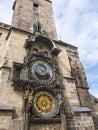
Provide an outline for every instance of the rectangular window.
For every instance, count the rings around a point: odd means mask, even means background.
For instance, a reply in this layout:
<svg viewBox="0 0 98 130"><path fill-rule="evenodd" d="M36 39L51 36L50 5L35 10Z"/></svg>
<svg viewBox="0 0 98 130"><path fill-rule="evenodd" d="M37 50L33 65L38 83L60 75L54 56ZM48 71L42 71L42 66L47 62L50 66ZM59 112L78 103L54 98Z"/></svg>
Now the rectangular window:
<svg viewBox="0 0 98 130"><path fill-rule="evenodd" d="M15 79L19 79L20 77L20 75L21 69L16 68L14 72L14 77Z"/></svg>
<svg viewBox="0 0 98 130"><path fill-rule="evenodd" d="M39 5L37 3L33 3L33 11L34 13L38 13L39 11Z"/></svg>
<svg viewBox="0 0 98 130"><path fill-rule="evenodd" d="M15 62L13 62L13 75L12 80L16 80L21 78L21 71L23 68L23 64Z"/></svg>

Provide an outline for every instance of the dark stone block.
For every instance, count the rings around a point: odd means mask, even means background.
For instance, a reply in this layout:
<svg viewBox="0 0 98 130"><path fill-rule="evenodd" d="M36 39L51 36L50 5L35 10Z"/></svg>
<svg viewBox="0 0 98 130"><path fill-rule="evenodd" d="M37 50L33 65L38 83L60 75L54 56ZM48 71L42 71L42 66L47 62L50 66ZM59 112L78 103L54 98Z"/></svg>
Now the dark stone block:
<svg viewBox="0 0 98 130"><path fill-rule="evenodd" d="M77 128L73 127L67 127L67 130L77 130Z"/></svg>
<svg viewBox="0 0 98 130"><path fill-rule="evenodd" d="M82 128L78 127L77 126L77 130L80 130Z"/></svg>
<svg viewBox="0 0 98 130"><path fill-rule="evenodd" d="M89 128L87 127L83 127L86 129L84 130L89 130Z"/></svg>

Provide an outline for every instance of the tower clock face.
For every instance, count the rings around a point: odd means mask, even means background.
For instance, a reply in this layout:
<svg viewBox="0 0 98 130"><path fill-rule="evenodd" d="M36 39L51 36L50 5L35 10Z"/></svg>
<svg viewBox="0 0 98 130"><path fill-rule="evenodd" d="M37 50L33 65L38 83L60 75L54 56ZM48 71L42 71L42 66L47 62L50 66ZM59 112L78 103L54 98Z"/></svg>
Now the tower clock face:
<svg viewBox="0 0 98 130"><path fill-rule="evenodd" d="M32 104L32 108L35 115L39 117L45 118L49 118L55 116L57 112L57 101L55 95L48 90L45 90L45 88L41 88L41 89L36 91L33 96Z"/></svg>
<svg viewBox="0 0 98 130"><path fill-rule="evenodd" d="M32 78L35 78L35 80L43 82L52 82L54 79L54 74L52 66L50 64L43 60L37 60L33 61L33 62L31 66L31 72Z"/></svg>

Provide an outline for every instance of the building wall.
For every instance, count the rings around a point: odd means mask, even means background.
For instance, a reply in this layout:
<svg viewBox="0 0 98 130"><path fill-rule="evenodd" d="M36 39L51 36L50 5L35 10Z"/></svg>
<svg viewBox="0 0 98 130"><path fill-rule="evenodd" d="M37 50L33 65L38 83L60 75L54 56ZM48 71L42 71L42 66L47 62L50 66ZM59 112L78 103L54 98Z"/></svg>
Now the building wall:
<svg viewBox="0 0 98 130"><path fill-rule="evenodd" d="M52 2L51 2L47 0L36 0L38 1L34 0L17 0L15 5L14 10L12 22L12 24L14 27L22 29L29 32L33 32L33 26L36 22L36 20L39 16L39 21L41 25L42 31L43 33L47 34L50 38L55 39L57 39L57 36L55 26L53 13L52 6ZM39 7L38 16L37 15L37 13L34 13L33 8L33 3L35 3L39 5Z"/></svg>
<svg viewBox="0 0 98 130"><path fill-rule="evenodd" d="M48 124L42 124L38 125L40 124L34 125L34 124L30 126L30 130L41 130L39 129L44 130L46 130L44 129L48 130L52 129L50 130L60 130L61 126L59 123L57 123L51 124L53 123L46 125Z"/></svg>
<svg viewBox="0 0 98 130"><path fill-rule="evenodd" d="M34 36L29 33L13 28L9 30L9 33L5 28L4 33L6 35L2 35L2 39L5 39L7 35L7 39L5 41L5 45L1 47L6 49L3 51L2 56L0 72L0 104L2 105L13 106L14 110L9 112L7 109L6 113L7 113L5 116L5 109L3 113L0 109L0 111L2 114L0 118L0 123L1 123L0 127L1 129L10 130L22 130L24 126L25 115L24 114L24 96L25 92L21 91L14 90L14 87L12 83L13 71L13 62L23 63L24 61L24 57L26 57L26 51L24 47L26 40L27 39L29 35L31 35L33 39ZM89 118L87 118L85 114L80 114L79 119L78 117L74 117L75 116L73 111L72 110L73 107L80 107L81 105L80 98L79 100L79 95L75 81L71 74L71 67L69 57L68 50L68 46L57 44L58 47L61 51L57 57L54 58L56 58L59 69L60 74L62 78L62 84L61 84L63 88L62 93L63 91L64 107L63 114L61 122L51 122L49 125L48 123L44 124L40 123L40 125L31 123L29 127L30 127L31 130L36 130L34 129L40 130L40 128L44 130L49 129L64 130L62 129L67 130L67 127L74 129L78 128L79 126L79 130L81 130L84 128L89 128L92 130L94 129L93 123L92 121L92 126L90 123L92 119L91 114ZM32 47L37 48L41 51L43 51L47 50L49 55L49 58L51 58L50 50L46 47L48 46L42 43L38 42ZM73 117L74 119L70 120L72 124L68 125L69 120L68 115ZM87 95L85 89L83 89L84 91L84 95ZM80 125L78 125L78 119L80 120ZM77 49L73 48L73 50L77 52ZM88 104L84 104L84 106L88 106L89 102ZM7 63L6 61L4 64L5 59L6 56ZM41 47L40 49L40 45L44 47L43 48ZM85 123L84 127L81 126ZM7 125L5 125L5 122L7 122ZM71 51L72 53L72 49L69 49ZM75 125L73 126L73 121ZM84 123L84 119L85 117L85 121ZM76 59L79 60L79 59L80 58Z"/></svg>
<svg viewBox="0 0 98 130"><path fill-rule="evenodd" d="M8 111L9 112L5 111L0 111L0 129L3 130L11 130L12 124L12 112Z"/></svg>
<svg viewBox="0 0 98 130"><path fill-rule="evenodd" d="M93 122L92 118L90 114L91 113L77 113L73 116L75 117L72 117L68 118L68 122L67 127L68 130L74 130L72 129L77 130L95 130L94 126L92 125L94 125Z"/></svg>
<svg viewBox="0 0 98 130"><path fill-rule="evenodd" d="M9 29L4 29L6 28L2 27L4 25L0 24L0 64L4 58L4 54L6 49L6 38L9 32Z"/></svg>
<svg viewBox="0 0 98 130"><path fill-rule="evenodd" d="M70 63L68 58L67 49L66 50L65 46L58 45L58 47L62 50L58 56L57 61L58 59L58 63L60 70L60 71L63 77L63 81L64 89L63 94L65 98L67 106L69 106L70 110L71 108L72 107L76 106L80 106L80 105L78 97L77 90L75 84L75 80L73 79L71 79L71 68Z"/></svg>

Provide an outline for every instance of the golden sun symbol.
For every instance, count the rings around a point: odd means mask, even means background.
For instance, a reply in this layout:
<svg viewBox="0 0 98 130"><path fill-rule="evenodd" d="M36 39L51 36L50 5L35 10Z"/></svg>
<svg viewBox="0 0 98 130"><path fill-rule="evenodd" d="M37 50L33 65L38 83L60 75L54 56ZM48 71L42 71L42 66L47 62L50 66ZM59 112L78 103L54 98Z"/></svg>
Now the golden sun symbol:
<svg viewBox="0 0 98 130"><path fill-rule="evenodd" d="M37 94L36 95L34 99L34 105L36 109L39 113L45 114L49 114L53 111L54 107L55 103L54 105L54 100L51 94L47 92L43 91L45 92L40 92Z"/></svg>

